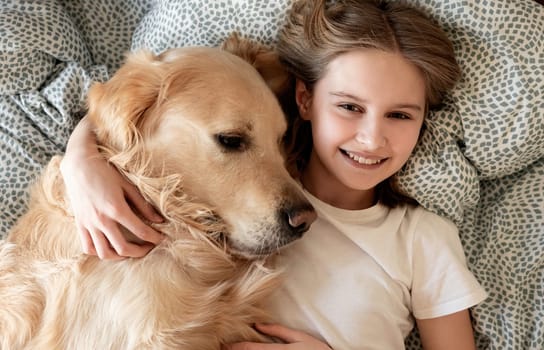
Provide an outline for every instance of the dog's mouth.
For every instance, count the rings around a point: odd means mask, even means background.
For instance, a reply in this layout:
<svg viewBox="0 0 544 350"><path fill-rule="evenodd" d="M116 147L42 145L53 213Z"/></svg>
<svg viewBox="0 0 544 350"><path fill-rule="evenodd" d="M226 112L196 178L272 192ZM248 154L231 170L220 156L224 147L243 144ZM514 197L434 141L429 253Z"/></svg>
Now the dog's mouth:
<svg viewBox="0 0 544 350"><path fill-rule="evenodd" d="M249 259L260 259L277 253L286 246L302 237L309 228L312 222L318 217L313 207L308 202L302 202L295 205L282 205L280 209L276 212L275 220L266 222L254 227L252 231L239 235L232 234L226 237L226 243L230 253ZM245 237L245 239L240 239L240 237Z"/></svg>
<svg viewBox="0 0 544 350"><path fill-rule="evenodd" d="M250 223L231 222L217 211L203 206L201 210L192 210L192 214L185 216L180 220L165 214L168 224L166 226L175 225L176 222L183 222L185 227L189 226L197 229L193 233L193 238L202 240L231 256L246 260L260 260L277 253L285 246L302 237L309 228L316 216L315 212L310 204L304 203L296 205L284 205L276 211L276 216L267 216L263 219ZM171 236L172 240L180 239L179 233L185 231L183 227L163 227L165 234Z"/></svg>
<svg viewBox="0 0 544 350"><path fill-rule="evenodd" d="M263 259L269 256L280 252L284 248L293 242L297 240L297 238L293 236L289 236L278 234L270 234L269 232L268 238L254 241L253 244L235 241L227 236L225 236L227 248L231 254L244 259L253 260Z"/></svg>

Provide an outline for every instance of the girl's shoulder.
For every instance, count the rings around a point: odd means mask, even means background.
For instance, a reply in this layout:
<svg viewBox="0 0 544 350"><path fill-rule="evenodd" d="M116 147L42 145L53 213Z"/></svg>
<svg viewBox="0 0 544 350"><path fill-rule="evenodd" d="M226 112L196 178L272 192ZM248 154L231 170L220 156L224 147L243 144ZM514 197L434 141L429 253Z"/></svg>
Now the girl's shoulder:
<svg viewBox="0 0 544 350"><path fill-rule="evenodd" d="M393 211L399 210L403 211L402 228L399 232L402 232L405 240L413 253L417 251L427 251L431 250L438 251L443 251L443 249L452 250L461 258L463 250L457 226L449 219L439 215L420 206L410 206L406 206L393 209Z"/></svg>
<svg viewBox="0 0 544 350"><path fill-rule="evenodd" d="M457 234L458 230L457 226L449 219L431 211L419 205L402 205L392 210L394 211L398 210L403 212L405 224L409 224L413 229L419 232L423 231L428 232L436 232L438 231L443 232L445 231Z"/></svg>

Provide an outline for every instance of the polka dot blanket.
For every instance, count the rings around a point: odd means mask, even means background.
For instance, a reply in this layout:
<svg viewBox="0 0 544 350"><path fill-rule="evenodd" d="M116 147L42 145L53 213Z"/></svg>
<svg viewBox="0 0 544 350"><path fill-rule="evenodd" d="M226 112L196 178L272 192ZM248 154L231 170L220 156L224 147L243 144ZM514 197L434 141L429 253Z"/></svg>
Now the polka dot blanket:
<svg viewBox="0 0 544 350"><path fill-rule="evenodd" d="M458 225L470 268L489 294L488 299L471 311L479 349L544 349L544 48L544 6L530 0L450 0L409 0L415 5L423 9L444 28L452 40L463 71L463 79L448 97L442 109L431 114L426 121L427 129L413 156L398 177L401 187L427 208L451 219ZM52 155L62 153L70 133L85 111L85 94L92 81L106 81L122 62L125 52L143 47L159 52L171 47L194 45L216 46L233 30L266 44L273 44L291 0L264 1L260 0L96 0L3 0L0 12L0 237L6 234L15 221L25 210L27 195L26 189ZM406 349L420 349L418 337L415 331L406 341Z"/></svg>

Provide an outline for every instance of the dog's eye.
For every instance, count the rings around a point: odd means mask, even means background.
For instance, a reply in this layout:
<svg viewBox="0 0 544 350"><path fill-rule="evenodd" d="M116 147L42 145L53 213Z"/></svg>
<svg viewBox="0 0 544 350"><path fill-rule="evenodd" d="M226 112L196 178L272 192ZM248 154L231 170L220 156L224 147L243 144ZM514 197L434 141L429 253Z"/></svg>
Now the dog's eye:
<svg viewBox="0 0 544 350"><path fill-rule="evenodd" d="M231 151L241 151L245 149L247 143L245 139L242 135L234 134L217 134L216 137L217 142L226 150Z"/></svg>

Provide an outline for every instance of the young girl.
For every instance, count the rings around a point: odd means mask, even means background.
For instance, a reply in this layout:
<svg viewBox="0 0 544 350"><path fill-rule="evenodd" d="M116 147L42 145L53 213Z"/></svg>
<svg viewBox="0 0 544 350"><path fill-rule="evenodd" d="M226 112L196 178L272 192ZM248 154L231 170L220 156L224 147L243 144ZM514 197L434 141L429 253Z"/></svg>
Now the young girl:
<svg viewBox="0 0 544 350"><path fill-rule="evenodd" d="M289 113L290 126L286 140L289 168L318 212L318 219L303 238L282 251L279 262L288 266L284 284L271 301L270 309L283 325L258 325L259 330L282 340L287 344L230 344L229 349L404 349L404 339L416 323L425 349L475 349L468 308L482 301L486 294L466 267L463 251L454 224L416 205L414 201L395 190L394 175L407 161L419 138L426 112L439 104L442 97L455 83L459 75L451 44L443 32L419 12L400 3L368 0L300 0L294 4L277 46L280 57L295 78L295 111ZM144 255L150 247L129 246L120 236L116 224L123 224L153 243L160 241L160 236L134 216L124 197L149 219L160 220L129 185L97 155L89 127L83 121L73 135L62 167L69 195L74 198L74 212L81 228L84 249L103 258Z"/></svg>

